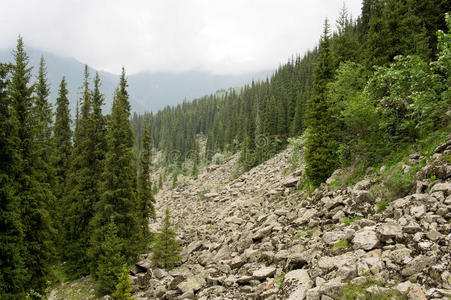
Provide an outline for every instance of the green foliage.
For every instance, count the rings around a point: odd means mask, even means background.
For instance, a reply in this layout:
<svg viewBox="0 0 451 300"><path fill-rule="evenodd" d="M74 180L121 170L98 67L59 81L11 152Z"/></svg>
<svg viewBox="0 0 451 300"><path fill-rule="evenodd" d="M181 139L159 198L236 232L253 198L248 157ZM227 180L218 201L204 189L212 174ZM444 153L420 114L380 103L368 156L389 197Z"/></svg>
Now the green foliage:
<svg viewBox="0 0 451 300"><path fill-rule="evenodd" d="M385 199L386 200L381 200L376 202L377 212L381 212L385 211L390 203L389 201Z"/></svg>
<svg viewBox="0 0 451 300"><path fill-rule="evenodd" d="M333 248L336 249L341 248L345 248L349 246L350 244L350 242L349 241L345 239L346 240L337 241L339 242L334 243Z"/></svg>
<svg viewBox="0 0 451 300"><path fill-rule="evenodd" d="M112 217L104 233L104 240L99 242L98 248L97 267L94 274L97 284L96 290L98 295L112 294L117 288L119 284L121 289L126 287L123 282L121 282L120 274L122 273L122 267L125 262L125 257L121 254L122 250L122 242L118 235L118 229L113 218Z"/></svg>
<svg viewBox="0 0 451 300"><path fill-rule="evenodd" d="M41 181L43 164L38 156L44 145L43 141L38 142L38 136L44 136L45 132L38 130L44 128L43 124L34 119L34 100L32 96L33 88L30 84L31 70L28 66L28 57L24 50L24 44L20 36L14 53L15 63L11 70L11 80L7 88L12 111L11 117L14 123L16 135L12 144L15 149L15 166L11 173L16 185L15 196L19 198L21 227L23 234L24 248L22 254L27 276L22 278L24 280L23 284L28 290L32 290L39 294L43 294L51 280L51 265L53 261L55 250L52 238L54 234L48 209L53 199L53 195L48 183ZM10 288L14 288L19 283L14 283Z"/></svg>
<svg viewBox="0 0 451 300"><path fill-rule="evenodd" d="M124 265L121 271L118 279L119 281L117 285L116 284L116 289L114 293L112 294L112 298L115 300L132 300L135 298L131 297L131 284L129 278L129 271L126 266L127 265Z"/></svg>
<svg viewBox="0 0 451 300"><path fill-rule="evenodd" d="M429 66L419 56L412 56L404 57L398 56L390 66L377 68L376 72L369 80L365 92L368 98L375 106L380 118L379 128L384 134L385 139L394 143L405 140L412 140L420 135L420 130L426 132L434 128L441 116L446 106L446 102L441 100L439 91L441 87L439 76L432 73Z"/></svg>
<svg viewBox="0 0 451 300"><path fill-rule="evenodd" d="M12 119L11 100L7 95L8 77L11 66L4 64L0 64L0 173L0 262L0 298L5 299L22 299L25 295L26 271L22 254L25 248L24 234L21 222L20 207L20 200L16 193L17 186L14 185L14 175L17 160L15 144L17 141L17 129L15 121Z"/></svg>
<svg viewBox="0 0 451 300"><path fill-rule="evenodd" d="M66 261L67 270L70 271L73 278L77 278L89 274L89 268L90 264L87 252L88 251L92 232L91 224L94 213L94 207L99 200L101 194L100 189L102 166L101 158L105 153L99 154L103 149L98 147L98 136L95 123L102 120L92 116L93 112L93 96L89 88L89 78L88 67L85 66L83 87L83 91L81 99L81 113L77 120L74 135L74 145L70 161L70 167L67 179L67 190L65 194L65 205L62 217L63 221L62 227L64 228L63 257Z"/></svg>
<svg viewBox="0 0 451 300"><path fill-rule="evenodd" d="M388 168L383 174L383 180L382 184L386 187L389 192L387 196L393 199L405 196L413 189L415 180L414 175L414 169L410 169L408 172L404 172L401 167L393 166L395 167Z"/></svg>
<svg viewBox="0 0 451 300"><path fill-rule="evenodd" d="M311 96L307 103L307 120L306 151L305 155L306 165L305 170L307 176L314 186L317 186L329 177L338 165L337 150L338 144L335 135L336 130L335 125L336 125L335 116L329 113L330 106L327 96L327 84L332 80L334 71L334 58L330 48L329 27L326 19L324 31L320 44L318 62L314 70L314 81Z"/></svg>
<svg viewBox="0 0 451 300"><path fill-rule="evenodd" d="M291 167L292 171L293 170L303 165L304 159L304 152L305 136L300 136L302 137L297 137L289 138L288 141L288 146L290 150L290 156L289 160Z"/></svg>
<svg viewBox="0 0 451 300"><path fill-rule="evenodd" d="M147 127L144 133L142 144L143 144L143 150L141 154L141 165L138 176L138 203L137 207L138 219L139 225L141 229L143 242L149 237L149 231L148 226L149 218L151 217L155 218L155 200L154 196L152 192L152 184L150 180L150 176L151 156L152 152L151 139Z"/></svg>
<svg viewBox="0 0 451 300"><path fill-rule="evenodd" d="M165 211L165 216L161 225L161 228L159 232L156 236L155 242L152 248L152 252L153 254L152 258L154 263L165 269L169 270L173 268L180 260L179 254L180 250L178 243L175 238L177 233L172 229L172 225L170 219L170 213L167 207Z"/></svg>
<svg viewBox="0 0 451 300"><path fill-rule="evenodd" d="M356 217L350 218L346 217L344 218L343 218L342 222L345 226L349 226L350 224L354 222L362 219L362 217Z"/></svg>
<svg viewBox="0 0 451 300"><path fill-rule="evenodd" d="M283 284L285 277L286 273L282 273L281 275L275 277L275 282L277 286L281 287Z"/></svg>
<svg viewBox="0 0 451 300"><path fill-rule="evenodd" d="M94 214L91 225L93 229L90 240L91 248L89 252L91 263L91 273L95 273L98 269L102 267L96 258L103 252L96 246L103 241L103 236L109 221L112 217L117 228L118 254L128 261L136 257L142 245L140 242L141 230L136 211L137 205L136 189L137 185L136 178L136 162L133 152L134 141L130 123L130 107L127 89L127 82L125 76L125 72L123 68L119 86L116 91L114 102L107 129L107 151L105 157L100 199L94 206ZM114 285L107 288L114 288Z"/></svg>

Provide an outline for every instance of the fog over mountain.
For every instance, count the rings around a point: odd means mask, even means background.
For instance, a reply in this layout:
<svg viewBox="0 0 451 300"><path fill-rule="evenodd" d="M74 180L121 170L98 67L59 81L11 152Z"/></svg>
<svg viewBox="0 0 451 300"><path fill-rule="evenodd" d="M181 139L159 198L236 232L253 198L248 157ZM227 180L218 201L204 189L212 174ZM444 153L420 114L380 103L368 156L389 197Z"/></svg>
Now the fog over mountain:
<svg viewBox="0 0 451 300"><path fill-rule="evenodd" d="M204 72L189 71L180 73L146 72L137 73L128 76L129 90L132 110L138 112L151 111L155 112L168 105L172 105L213 93L219 90L242 86L255 80L261 80L270 75L272 71L234 75L217 75ZM36 76L40 58L42 54L47 64L48 79L51 87L50 101L54 103L57 96L58 88L62 76L66 76L69 91L70 107L73 114L77 100L79 99L83 76L84 63L70 57L63 57L37 49L27 48L27 53L30 59L30 63L34 68L32 73ZM101 89L105 96L105 112L110 111L115 88L120 80L118 75L98 70L102 83ZM12 61L12 49L0 49L0 61ZM96 71L90 67L90 74L92 79Z"/></svg>

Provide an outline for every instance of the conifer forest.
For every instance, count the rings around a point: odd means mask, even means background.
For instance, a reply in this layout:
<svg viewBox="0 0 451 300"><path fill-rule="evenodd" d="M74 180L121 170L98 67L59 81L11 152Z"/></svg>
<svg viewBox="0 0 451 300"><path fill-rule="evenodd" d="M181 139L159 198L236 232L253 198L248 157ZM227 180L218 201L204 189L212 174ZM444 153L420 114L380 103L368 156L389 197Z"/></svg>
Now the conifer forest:
<svg viewBox="0 0 451 300"><path fill-rule="evenodd" d="M317 45L305 53L295 54L266 78L165 108L156 112L136 112L130 103L129 84L124 66L110 107L106 108L101 77L86 66L80 75L84 82L78 91L69 91L66 77L61 77L59 86L49 86L47 61L42 55L35 77L25 47L28 37L19 35L10 62L0 62L0 299L57 299L52 291L65 282L76 282L87 277L93 284L92 295L69 299L407 299L404 294L381 292L378 298L366 287L359 291L348 272L336 293L329 293L312 278L328 281L331 273L315 273L313 263L306 258L281 257L278 261L276 255L300 239L316 239L315 229L292 229L304 233L289 241L267 242L260 261L253 261L244 249L258 249L255 243L265 242L266 235L253 226L250 244L212 261L231 261L229 270L197 260L196 265L217 270L198 282L179 275L181 266L189 264L192 253L214 249L215 256L232 244L234 231L247 231L247 221L262 225L273 217L240 217L229 222L239 224L227 236L209 244L196 244L199 234L191 236L181 229L180 220L190 216L177 210L196 206L181 189L202 181L223 164L234 160L228 171L232 183L258 176L255 170L290 151L284 176L293 172L299 181L267 193L278 198L268 206L282 205L283 210L267 209L264 213L286 217L294 211L326 207L334 212L333 219L349 229L320 256L332 256L358 249L358 227L351 239L344 235L357 223L377 227L405 218L404 239L377 230L378 245L364 251L409 249L417 265L431 269L427 275L415 275L399 267L387 272L401 274L397 282L407 281L437 289L415 299L443 299L451 296L451 258L450 141L438 152L423 155L422 149L451 140L451 2L444 0L362 0L360 16L353 17L344 5L335 24L325 19ZM442 251L434 263L421 264L414 255L419 249L397 246L402 242L408 243L407 234L416 234L426 221L417 216L415 228L409 217L398 217L403 205L386 210L395 199L433 192L442 194L420 203L435 208L425 234L432 243L422 257L434 251ZM340 206L314 196L327 187L344 192L374 172L382 187L373 191L375 214L391 213L390 222L377 219L361 223L371 215L362 208L353 216L346 201ZM297 298L285 290L290 272L309 270L307 283L298 283L306 290ZM220 198L228 193L195 190L190 194L201 202ZM417 170L414 166L404 172L390 165L417 159L409 153L412 149L420 153ZM313 214L302 225L323 230L332 223L325 213L315 225L308 221L318 216ZM149 264L145 284L138 280L143 253ZM421 173L429 158L439 159L442 163ZM377 276L379 269L392 267L386 260L382 267L368 267L368 275ZM218 276L222 272L237 279L230 284ZM243 265L261 262L262 269L244 269ZM283 236L296 221L287 223L277 235ZM70 109L69 92L77 101L75 112ZM439 257L448 264L443 270L436 267ZM426 187L421 189L419 173L425 174ZM348 175L333 180L337 169ZM57 99L51 99L50 89L57 89ZM316 236L327 244L326 232ZM316 287L323 298L311 296ZM183 202L176 207L167 199ZM205 225L207 232L216 222L211 222ZM192 211L198 215L207 215L206 211ZM269 232L275 233L277 226L271 225ZM437 239L429 236L431 231L437 232ZM355 273L364 278L357 266ZM163 288L155 288L159 279ZM287 193L284 187L296 189ZM361 193L351 199L362 199ZM293 198L293 204L282 204ZM263 259L272 252L271 260ZM344 215L335 217L339 209ZM338 275L341 265L334 267Z"/></svg>

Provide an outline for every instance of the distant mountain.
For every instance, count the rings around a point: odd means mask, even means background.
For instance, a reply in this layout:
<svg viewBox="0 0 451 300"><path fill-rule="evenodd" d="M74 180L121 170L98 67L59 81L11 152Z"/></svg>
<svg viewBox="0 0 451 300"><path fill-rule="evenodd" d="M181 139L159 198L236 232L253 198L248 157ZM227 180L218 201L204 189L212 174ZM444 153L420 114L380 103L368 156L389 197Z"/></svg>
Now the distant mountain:
<svg viewBox="0 0 451 300"><path fill-rule="evenodd" d="M203 72L190 71L182 73L156 73L144 72L128 76L130 99L133 111L139 112L150 111L156 112L168 105L174 105L186 99L191 100L221 90L242 86L254 80L264 79L272 73L268 71L239 75L215 75ZM69 97L71 105L71 111L74 112L76 101L80 98L84 64L73 58L58 56L48 52L27 48L26 51L30 58L30 63L33 67L33 73L36 77L40 56L43 55L47 64L48 77L51 88L50 100L54 103L57 96L58 88L62 76L66 76L69 92ZM106 98L105 111L110 111L115 88L119 81L119 76L108 72L98 71L103 85L101 89ZM12 50L0 49L0 62L7 62L12 61ZM91 79L97 70L90 68Z"/></svg>

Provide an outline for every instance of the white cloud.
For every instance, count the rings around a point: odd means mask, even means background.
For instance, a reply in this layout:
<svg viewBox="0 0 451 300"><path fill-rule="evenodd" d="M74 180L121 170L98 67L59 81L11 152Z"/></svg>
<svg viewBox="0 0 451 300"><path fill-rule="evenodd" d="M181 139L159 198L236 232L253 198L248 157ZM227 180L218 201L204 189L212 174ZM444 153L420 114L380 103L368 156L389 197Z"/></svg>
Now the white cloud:
<svg viewBox="0 0 451 300"><path fill-rule="evenodd" d="M302 53L316 44L322 31L323 22L327 16L333 23L343 3L341 0L148 0L2 0L0 14L0 47L14 47L18 33L22 35L26 45L65 56L71 56L96 68L118 74L122 65L126 66L128 73L134 73L142 71L159 72L180 72L190 70L205 71L220 74L241 73L272 69L296 53ZM346 0L346 5L354 17L360 14L361 0Z"/></svg>

